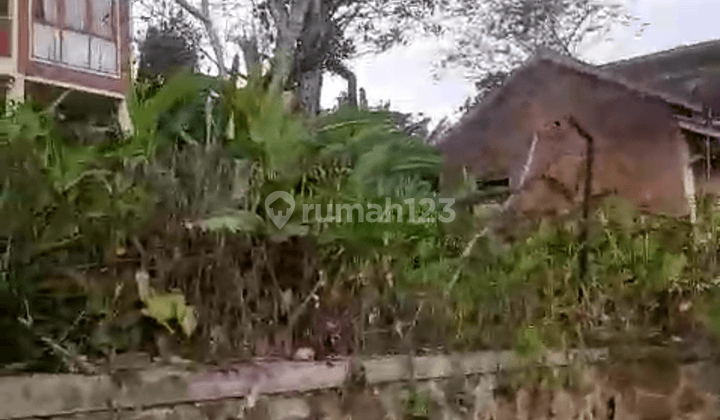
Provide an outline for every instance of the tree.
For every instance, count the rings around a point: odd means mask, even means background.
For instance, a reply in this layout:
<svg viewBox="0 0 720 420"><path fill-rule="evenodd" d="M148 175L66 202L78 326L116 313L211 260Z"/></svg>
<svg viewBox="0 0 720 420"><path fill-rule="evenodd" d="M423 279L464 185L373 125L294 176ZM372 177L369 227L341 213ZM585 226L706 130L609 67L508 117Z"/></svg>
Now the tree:
<svg viewBox="0 0 720 420"><path fill-rule="evenodd" d="M163 67L162 63L166 61L169 66L174 60L184 66L193 65L198 71L202 59L215 60L212 54L208 53L203 45L204 31L202 27L198 26L192 17L172 0L133 0L133 14L138 22L135 40L139 47L139 65L142 70L143 62L143 55L150 55L145 59L146 65L150 65L149 61L160 63L151 67L159 66Z"/></svg>
<svg viewBox="0 0 720 420"><path fill-rule="evenodd" d="M233 68L228 69L225 65L229 50L238 49L242 52L247 69L258 64L268 57L274 56L273 85L296 89L305 109L313 114L318 112L323 73L329 71L339 75L348 81L349 104L357 105L357 85L354 73L347 65L347 59L356 54L355 41L359 40L367 46L369 51L383 51L398 43L408 41L404 34L417 25L423 25L421 17L435 8L435 4L428 0L401 1L397 0L266 0L256 3L252 0L222 0L219 11L210 4L209 0L200 0L199 6L190 0L174 0L176 4L196 19L203 29L205 37L213 52L211 59L222 76L232 73L240 65L237 53L233 61ZM217 24L219 17L227 22L223 38Z"/></svg>
<svg viewBox="0 0 720 420"><path fill-rule="evenodd" d="M467 99L464 104L460 106L459 111L464 113L467 112L480 102L484 97L495 89L501 86L509 75L507 71L499 70L501 71L496 71L487 73L474 83L476 91L476 93L474 97Z"/></svg>
<svg viewBox="0 0 720 420"><path fill-rule="evenodd" d="M370 51L377 52L385 50L394 44L404 42L403 34L410 31L411 22L421 22L420 17L434 9L434 3L423 0L400 1L388 0L365 1L357 0L311 0L308 6L294 56L292 70L288 75L289 87L296 89L305 109L312 114L319 112L319 104L323 73L328 71L338 75L347 81L347 96L346 101L350 106L357 107L357 81L354 73L347 64L347 60L357 54L356 44L359 41L370 47ZM278 1L270 0L259 7L270 7L271 12L278 7ZM277 31L280 37L282 25L279 25Z"/></svg>
<svg viewBox="0 0 720 420"><path fill-rule="evenodd" d="M576 55L579 46L591 38L605 36L614 23L629 24L633 19L621 5L611 3L611 0L497 0L481 3L474 0L413 0L409 1L379 0L364 1L352 0L315 0L309 8L296 57L294 79L304 105L313 111L318 105L323 71L331 71L346 79L348 84L347 103L357 106L356 80L353 73L345 64L347 58L364 53L382 52L395 45L409 42L413 34L454 35L456 40L455 47L445 60L445 64L460 65L470 70L469 74L482 76L477 85L481 95L502 83L510 70L539 50L548 49L566 55ZM357 44L363 44L366 50L358 53Z"/></svg>
<svg viewBox="0 0 720 420"><path fill-rule="evenodd" d="M222 78L226 75L227 69L225 66L225 53L222 42L215 28L213 17L210 11L210 5L209 0L201 0L201 4L200 8L195 7L186 0L176 0L177 4L181 6L186 11L196 19L201 22L210 41L210 44L214 52L215 58L215 63L217 66L219 74Z"/></svg>
<svg viewBox="0 0 720 420"><path fill-rule="evenodd" d="M220 77L225 77L228 73L235 74L239 71L239 53L234 54L232 69L225 66L228 40L234 43L241 51L243 55L247 73L254 66L260 64L262 55L260 47L257 20L267 29L275 29L271 37L275 41L274 53L275 63L271 85L278 89L284 86L293 69L298 42L301 34L306 26L306 19L310 15L309 11L313 6L317 9L324 0L272 0L259 4L252 2L249 12L250 22L243 22L243 29L238 32L229 31L225 36L225 43L221 38L215 24L216 17L211 9L209 0L201 0L199 7L187 0L175 0L176 4L186 11L201 23L214 53L214 60ZM221 17L228 18L228 2L223 0ZM246 31L244 26L251 26L252 30ZM272 28L268 15L272 17L273 24Z"/></svg>
<svg viewBox="0 0 720 420"><path fill-rule="evenodd" d="M282 88L296 90L305 109L312 114L318 113L323 74L329 71L341 76L348 82L347 102L353 106L357 105L357 82L353 71L347 64L348 59L363 54L383 52L395 45L407 43L416 34L447 35L454 37L454 47L438 62L440 66L460 66L467 69L470 77L480 76L479 91L485 91L497 85L510 70L540 49L550 49L564 54L575 55L579 46L592 37L605 35L614 21L626 25L633 20L624 9L608 0L495 0L481 3L471 0L263 0L220 0L220 7L212 8L208 0L199 0L199 6L188 0L173 0L202 26L219 74L224 75L238 71L240 51L244 58L246 70L274 56L274 84ZM231 50L236 50L232 68L228 69L225 64ZM224 37L219 33L218 18L226 20Z"/></svg>
<svg viewBox="0 0 720 420"><path fill-rule="evenodd" d="M193 70L197 69L199 58L198 53L199 35L185 29L182 25L182 14L175 19L163 22L159 27L155 26L148 28L144 39L140 46L140 52L139 73L143 76L167 75L179 69L188 69Z"/></svg>
<svg viewBox="0 0 720 420"><path fill-rule="evenodd" d="M476 2L468 0L456 0L447 6L447 14L458 21L453 30L454 45L439 63L440 67L459 66L466 69L470 77L476 78L477 97L464 105L461 109L466 109L504 81L511 70L539 51L550 51L577 58L580 47L591 40L604 38L615 24L628 25L637 20L621 5L609 0L498 0L485 3L479 8Z"/></svg>
<svg viewBox="0 0 720 420"><path fill-rule="evenodd" d="M613 22L628 23L631 18L621 4L614 4L606 0L548 0L541 2L530 0L506 0L500 3L495 3L491 12L500 18L488 27L488 34L498 39L511 39L526 52L532 53L540 49L549 49L565 55L574 55L579 47L589 36L606 34Z"/></svg>

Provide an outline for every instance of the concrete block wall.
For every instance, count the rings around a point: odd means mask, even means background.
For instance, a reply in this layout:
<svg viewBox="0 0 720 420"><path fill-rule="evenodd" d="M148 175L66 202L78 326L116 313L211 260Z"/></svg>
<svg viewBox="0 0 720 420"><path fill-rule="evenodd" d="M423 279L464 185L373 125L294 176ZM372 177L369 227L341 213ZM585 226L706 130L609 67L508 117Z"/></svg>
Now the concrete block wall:
<svg viewBox="0 0 720 420"><path fill-rule="evenodd" d="M499 390L502 373L519 368L511 352L480 352L448 356L426 356L413 359L415 406L410 408L409 357L399 356L354 361L342 359L331 362L263 361L239 364L221 369L202 367L193 368L159 367L136 371L127 370L94 376L70 375L34 375L0 378L0 419L29 419L208 420L250 419L255 420L347 419L380 420L390 419L495 420L635 420L716 419L713 396L720 382L720 370L712 362L699 362L693 365L648 368L641 363L610 368L591 364L583 371L583 380L571 388L548 389L528 386L508 392ZM547 367L563 369L575 354L551 354L545 363ZM607 351L595 350L584 354L591 362L607 359ZM362 385L354 378L363 377Z"/></svg>

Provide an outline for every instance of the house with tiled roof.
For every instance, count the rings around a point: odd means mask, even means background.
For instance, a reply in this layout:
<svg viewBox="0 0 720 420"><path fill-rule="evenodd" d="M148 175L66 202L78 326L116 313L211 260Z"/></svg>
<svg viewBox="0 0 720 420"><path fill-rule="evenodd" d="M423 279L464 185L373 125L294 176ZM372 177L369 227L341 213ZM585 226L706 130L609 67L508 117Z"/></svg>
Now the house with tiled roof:
<svg viewBox="0 0 720 420"><path fill-rule="evenodd" d="M720 165L716 160L720 123L712 110L717 92L710 88L720 73L720 42L711 42L600 66L592 66L568 58L547 54L538 55L514 72L505 83L466 114L438 145L445 157L444 188L473 178L480 185L506 185L513 194L508 210L527 215L560 215L569 213L586 199L617 195L648 211L676 216L693 216L696 193L701 192L720 195Z"/></svg>

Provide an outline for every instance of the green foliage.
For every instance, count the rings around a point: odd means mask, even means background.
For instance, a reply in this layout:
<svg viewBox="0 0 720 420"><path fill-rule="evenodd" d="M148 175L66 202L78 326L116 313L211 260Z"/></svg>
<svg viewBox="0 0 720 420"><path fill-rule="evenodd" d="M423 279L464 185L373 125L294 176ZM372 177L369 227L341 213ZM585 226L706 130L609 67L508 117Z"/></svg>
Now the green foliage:
<svg viewBox="0 0 720 420"><path fill-rule="evenodd" d="M150 286L149 281L149 275L144 272L140 272L136 277L140 300L146 305L142 311L143 315L150 317L167 329L170 333L174 333L171 323L178 323L183 334L188 337L192 335L197 326L197 312L193 306L187 304L184 296L180 292L166 293L159 293Z"/></svg>
<svg viewBox="0 0 720 420"><path fill-rule="evenodd" d="M3 257L0 293L7 308L14 308L3 322L3 335L25 353L13 356L8 352L11 361L18 357L28 361L45 359L48 353L66 358L67 354L58 350L65 343L57 343L83 334L84 321L79 315L82 310L82 285L71 285L70 291L45 292L47 280L60 276L76 267L102 263L105 251L121 243L140 226L153 207L152 196L146 185L134 183L117 169L123 166L116 143L99 141L88 146L62 137L54 124L52 108L39 112L28 104L22 104L0 120L0 218L5 221L0 226L0 241ZM81 351L76 343L67 345Z"/></svg>
<svg viewBox="0 0 720 420"><path fill-rule="evenodd" d="M427 392L410 391L405 402L406 406L406 414L413 419L427 419L430 415L430 411L431 399Z"/></svg>
<svg viewBox="0 0 720 420"><path fill-rule="evenodd" d="M358 254L364 244L408 241L413 241L404 231L389 235L386 228L360 223L327 224L310 221L309 227L296 218L280 232L270 223L263 206L266 197L273 191L291 191L300 207L304 202L331 203L380 202L385 194L397 199L415 196L431 196L439 164L437 152L397 131L388 112L340 112L320 121L307 121L287 113L281 95L269 92L266 79L258 74L249 75L247 86L240 88L182 72L166 80L146 80L138 84L128 104L134 129L126 138L86 145L60 135L54 127L51 111L37 113L29 105L19 107L10 117L0 120L2 172L0 215L10 222L0 229L5 251L3 279L18 301L29 300L33 312L33 287L55 272L74 271L89 264L107 264L106 258L135 241L147 219L158 212L170 214L198 227L224 235L293 235L311 230L330 244L353 243ZM195 313L181 295L158 292L139 296L145 314L165 326L172 320L185 328L186 336L194 329ZM86 308L75 306L85 326L89 317L118 318L116 293L103 297L89 296ZM84 286L80 296L93 289Z"/></svg>
<svg viewBox="0 0 720 420"><path fill-rule="evenodd" d="M589 276L579 278L578 222L574 220L538 223L532 235L504 248L490 235L480 235L488 221L459 212L452 223L437 222L445 208L436 189L441 158L436 150L404 132L388 110L361 111L343 108L314 120L287 112L281 93L270 92L266 76L251 74L242 88L193 75L179 74L167 80L139 84L129 106L135 129L125 137L90 144L63 136L52 120L52 110L39 112L24 104L0 121L0 213L1 267L0 298L8 300L0 328L25 331L16 340L33 349L31 358L43 358L49 341L88 354L121 351L142 340L138 312L186 338L211 329L202 318L203 294L158 287L147 278L126 305L120 271L107 270L112 286L103 290L84 270L88 265L107 268L130 248L137 257L132 272L149 272L150 263L163 276L182 263L183 257L167 257L167 261L150 261L141 239L151 216L161 225L174 223L186 230L177 237L201 241L194 227L211 233L201 237L222 255L228 241L245 237L253 245L294 236L309 236L317 247L326 294L374 295L374 300L362 302L367 311L389 311L401 336L401 312L412 306L414 322L443 323L444 347L515 347L530 362L551 349L610 342L624 333L643 338L672 333L672 319L657 316L659 306L676 304L668 297L679 296L694 303L698 317L715 329L720 323L713 297L717 273L718 216L705 208L698 224L640 214L626 203L610 199L593 214L587 247L590 258ZM287 225L278 230L266 212L265 201L276 190L290 193L296 208ZM325 216L327 206L360 206L367 217L370 204L386 211L389 203L394 209L378 215L384 222ZM267 277L257 276L258 286L274 298L269 313L291 312L271 266ZM39 290L52 278L81 278L73 293L41 295ZM270 264L264 244L250 250L252 264ZM320 205L322 218L311 212L305 221L304 205ZM232 281L244 281L241 267L233 266ZM306 299L286 284L292 298ZM62 317L46 315L62 307ZM432 330L430 323L415 329ZM202 278L203 284L220 280Z"/></svg>
<svg viewBox="0 0 720 420"><path fill-rule="evenodd" d="M547 350L540 334L537 330L531 326L523 329L519 332L516 348L518 355L523 358L528 358L537 357Z"/></svg>
<svg viewBox="0 0 720 420"><path fill-rule="evenodd" d="M639 339L648 339L663 330L668 335L674 320L655 316L662 305L678 305L677 301L658 301L667 295L694 301L705 289L710 288L717 271L716 265L699 264L704 253L717 254L717 237L713 235L711 247L699 251L692 227L686 222L654 216L643 216L624 203L610 200L596 212L591 224L591 235L588 244L590 259L590 276L586 281L579 278L579 259L578 228L576 222L541 224L533 235L503 250L497 249L489 238L480 239L462 269L462 274L450 294L460 318L476 325L480 339L486 346L502 337L513 337L515 331L525 331L520 340L520 348L537 348L530 339L539 335L547 348L564 348L590 342L600 345L630 334ZM451 272L437 281L441 284L448 282ZM696 231L710 229L709 225L696 225ZM670 314L678 310L665 307Z"/></svg>
<svg viewBox="0 0 720 420"><path fill-rule="evenodd" d="M176 148L183 143L193 144L203 142L206 137L205 111L208 96L212 90L219 90L218 83L212 79L184 72L176 74L163 83L151 80L141 80L128 101L128 108L133 124L132 141L126 142L122 151L125 158L135 157L156 158L158 153ZM222 126L217 129L221 132Z"/></svg>
<svg viewBox="0 0 720 420"><path fill-rule="evenodd" d="M0 177L3 183L0 216L7 221L0 229L0 237L8 238L10 260L19 267L28 264L39 270L38 259L58 257L58 251L81 247L99 250L123 240L151 208L148 202L148 191L141 186L130 183L114 170L119 163L114 151L101 145L79 146L69 145L56 135L47 113L37 113L28 106L21 106L10 116L0 120ZM27 280L20 269L14 273L21 277L14 279L19 287Z"/></svg>

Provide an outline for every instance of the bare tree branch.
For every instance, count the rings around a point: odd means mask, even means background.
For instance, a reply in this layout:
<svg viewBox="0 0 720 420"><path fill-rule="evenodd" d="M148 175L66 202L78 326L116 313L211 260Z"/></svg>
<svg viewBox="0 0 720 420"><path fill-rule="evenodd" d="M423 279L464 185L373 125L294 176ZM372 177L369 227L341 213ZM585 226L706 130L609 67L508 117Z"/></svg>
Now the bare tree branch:
<svg viewBox="0 0 720 420"><path fill-rule="evenodd" d="M212 54L205 49L203 48L198 48L198 52L201 54L210 61L211 61L213 65L218 66L219 66L218 60L214 57L214 53Z"/></svg>
<svg viewBox="0 0 720 420"><path fill-rule="evenodd" d="M211 46L216 56L216 62L220 78L221 77L225 77L227 73L224 57L224 48L211 19L209 7L209 0L202 0L200 9L192 5L186 0L175 0L177 4L201 22L205 28L210 41Z"/></svg>
<svg viewBox="0 0 720 420"><path fill-rule="evenodd" d="M573 45L575 41L576 36L578 36L580 29L585 22L591 17L595 10L591 8L591 9L586 10L584 14L578 21L567 39L568 46Z"/></svg>

